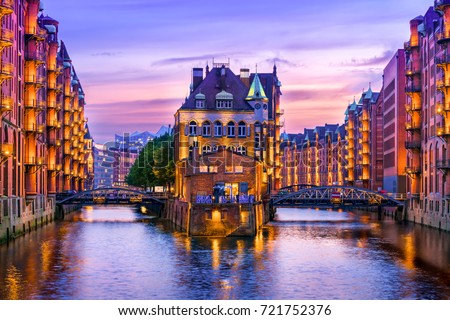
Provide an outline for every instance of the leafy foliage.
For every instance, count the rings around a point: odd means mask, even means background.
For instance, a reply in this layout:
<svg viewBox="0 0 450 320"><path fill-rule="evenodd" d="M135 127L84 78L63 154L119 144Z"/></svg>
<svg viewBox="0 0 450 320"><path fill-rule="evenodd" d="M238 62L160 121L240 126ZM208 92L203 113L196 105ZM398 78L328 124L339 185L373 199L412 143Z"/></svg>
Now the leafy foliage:
<svg viewBox="0 0 450 320"><path fill-rule="evenodd" d="M173 136L167 134L149 141L139 155L126 178L126 182L130 185L146 188L157 186L164 186L170 189L171 184L174 182L175 178L174 152L173 145Z"/></svg>

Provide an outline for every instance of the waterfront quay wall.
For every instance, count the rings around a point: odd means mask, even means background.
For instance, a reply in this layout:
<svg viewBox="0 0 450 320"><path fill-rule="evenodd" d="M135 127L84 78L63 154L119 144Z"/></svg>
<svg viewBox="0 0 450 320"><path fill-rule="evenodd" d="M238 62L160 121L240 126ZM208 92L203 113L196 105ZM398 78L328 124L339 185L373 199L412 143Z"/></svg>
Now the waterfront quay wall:
<svg viewBox="0 0 450 320"><path fill-rule="evenodd" d="M450 232L450 201L427 201L423 202L413 201L409 200L407 203L405 215L405 220L443 230Z"/></svg>
<svg viewBox="0 0 450 320"><path fill-rule="evenodd" d="M176 199L169 199L166 208L163 218L168 220L187 233L188 236L206 236L215 237L238 236L255 236L260 227L269 221L269 215L262 202L248 203L235 203L203 204L191 203Z"/></svg>
<svg viewBox="0 0 450 320"><path fill-rule="evenodd" d="M26 198L12 197L4 197L0 198L0 243L4 243L14 239L45 225L55 220L56 196L30 196Z"/></svg>

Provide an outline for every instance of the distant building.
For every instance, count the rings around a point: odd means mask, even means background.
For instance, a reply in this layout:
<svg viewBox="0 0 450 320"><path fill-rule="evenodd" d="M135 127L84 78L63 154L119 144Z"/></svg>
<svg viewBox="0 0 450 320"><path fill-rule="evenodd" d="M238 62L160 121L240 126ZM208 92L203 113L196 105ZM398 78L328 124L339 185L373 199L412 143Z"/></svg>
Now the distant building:
<svg viewBox="0 0 450 320"><path fill-rule="evenodd" d="M399 193L406 194L406 177L405 173L406 161L406 150L405 146L406 138L406 129L405 125L406 121L406 99L405 86L406 82L405 71L405 53L403 49L397 51L385 68L383 74L383 82L382 105L380 107L383 113L383 139L380 143L380 147L384 149L384 157L382 165L384 169L383 176L383 189L390 193ZM418 147L407 142L406 146L408 149Z"/></svg>
<svg viewBox="0 0 450 320"><path fill-rule="evenodd" d="M122 149L137 150L139 154L139 152L144 148L147 143L156 137L156 135L151 133L147 131L141 132L137 131L131 134L126 133L122 135L119 134L115 134L115 139L116 147Z"/></svg>
<svg viewBox="0 0 450 320"><path fill-rule="evenodd" d="M304 133L294 135L290 134L283 134L281 146L282 160L282 186L285 187L302 184L322 186L339 185L344 185L344 168L345 164L344 157L344 126L336 124L326 124L323 126L318 126L313 129L304 129Z"/></svg>
<svg viewBox="0 0 450 320"><path fill-rule="evenodd" d="M382 176L375 175L373 168L377 166L373 159L382 159L383 149L377 148L377 141L382 141L382 124L381 120L382 114L382 109L377 109L379 95L381 93L373 92L369 85L369 89L362 94L358 102L355 99L347 108L345 115L345 140L347 143L347 149L346 153L347 161L347 174L345 178L347 185L352 186L375 190L376 191L382 187ZM382 174L382 166L379 169Z"/></svg>
<svg viewBox="0 0 450 320"><path fill-rule="evenodd" d="M112 187L114 183L114 166L116 161L114 153L109 149L115 147L104 144L99 144L95 143L93 148L94 150L94 180L93 185L94 189L108 187Z"/></svg>

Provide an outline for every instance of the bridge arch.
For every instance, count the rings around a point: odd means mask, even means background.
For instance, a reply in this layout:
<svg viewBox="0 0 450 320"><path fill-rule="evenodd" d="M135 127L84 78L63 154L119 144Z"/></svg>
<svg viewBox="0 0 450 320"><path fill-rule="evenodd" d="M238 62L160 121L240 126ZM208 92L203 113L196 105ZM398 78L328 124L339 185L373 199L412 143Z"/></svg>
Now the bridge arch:
<svg viewBox="0 0 450 320"><path fill-rule="evenodd" d="M166 203L162 200L151 196L147 193L142 191L116 187L109 187L107 188L101 188L89 190L84 191L76 193L70 196L57 200L57 204L81 203L93 201L91 202L95 202L95 197L100 198L105 197L105 199L121 201L122 200L131 203L139 201L133 201L133 199L136 200L140 199L142 201L139 202L148 202L160 204ZM114 197L110 197L111 194Z"/></svg>
<svg viewBox="0 0 450 320"><path fill-rule="evenodd" d="M323 206L329 206L346 207L351 206L355 207L374 206L393 206L400 207L404 205L403 202L394 199L386 195L366 189L348 186L324 186L318 187L316 186L302 189L296 192L284 193L281 189L280 193L272 198L272 206L291 206L300 207Z"/></svg>

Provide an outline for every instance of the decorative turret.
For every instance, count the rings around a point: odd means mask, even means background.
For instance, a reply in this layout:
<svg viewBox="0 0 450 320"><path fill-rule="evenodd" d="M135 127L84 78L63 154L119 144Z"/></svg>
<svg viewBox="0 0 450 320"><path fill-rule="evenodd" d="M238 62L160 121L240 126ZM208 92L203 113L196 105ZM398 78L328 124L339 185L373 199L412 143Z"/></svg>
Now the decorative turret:
<svg viewBox="0 0 450 320"><path fill-rule="evenodd" d="M253 81L250 87L248 94L246 98L247 101L255 101L260 100L264 102L268 102L268 99L260 81L258 74L256 73L254 77Z"/></svg>

